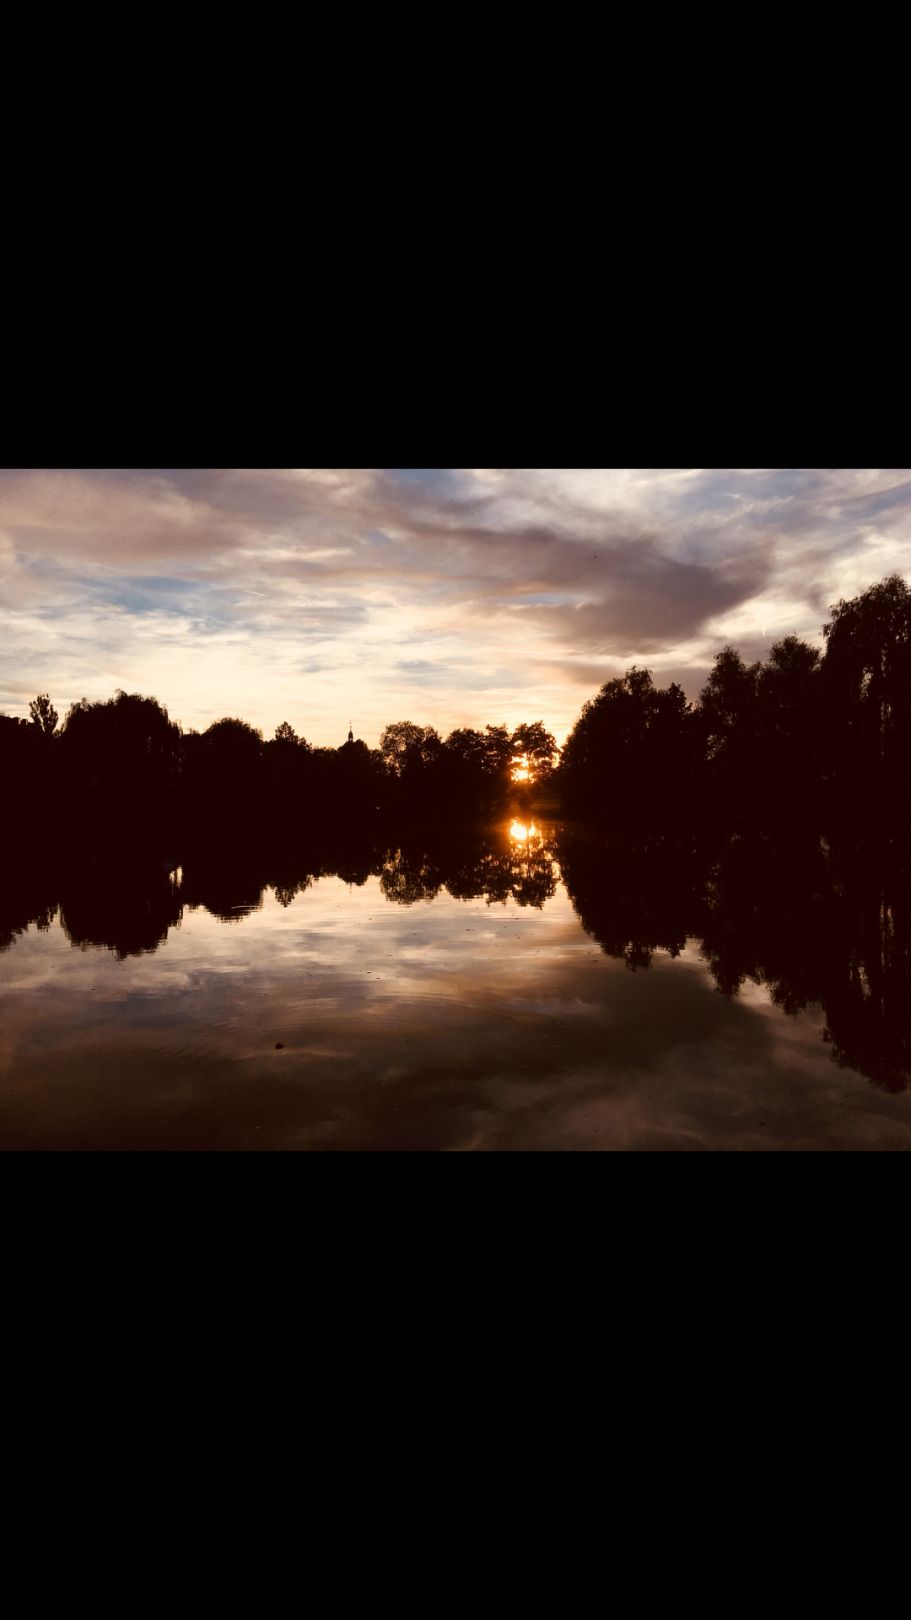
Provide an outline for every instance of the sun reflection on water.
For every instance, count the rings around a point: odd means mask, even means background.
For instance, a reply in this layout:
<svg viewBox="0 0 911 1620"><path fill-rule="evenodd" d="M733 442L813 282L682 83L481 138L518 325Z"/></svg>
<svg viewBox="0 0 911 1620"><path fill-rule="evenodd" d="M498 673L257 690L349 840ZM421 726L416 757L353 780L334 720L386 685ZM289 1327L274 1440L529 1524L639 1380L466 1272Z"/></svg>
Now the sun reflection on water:
<svg viewBox="0 0 911 1620"><path fill-rule="evenodd" d="M509 829L510 838L513 842L526 847L530 844L540 842L542 835L534 822L526 823L514 818Z"/></svg>

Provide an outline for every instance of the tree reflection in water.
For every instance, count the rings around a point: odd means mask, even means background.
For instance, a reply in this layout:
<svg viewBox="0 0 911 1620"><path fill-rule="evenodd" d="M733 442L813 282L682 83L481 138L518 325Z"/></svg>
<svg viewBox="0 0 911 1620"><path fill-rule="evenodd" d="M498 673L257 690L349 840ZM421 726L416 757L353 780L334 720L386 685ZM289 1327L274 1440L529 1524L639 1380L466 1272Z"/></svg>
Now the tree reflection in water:
<svg viewBox="0 0 911 1620"><path fill-rule="evenodd" d="M66 937L77 948L107 947L121 960L157 950L188 908L201 907L225 922L236 923L261 906L269 888L283 908L300 902L319 877L336 876L357 887L376 877L384 899L400 907L430 902L438 895L539 909L555 894L561 876L582 925L605 953L635 970L648 968L657 949L677 957L689 940L697 941L720 993L735 997L747 982L766 988L773 1003L788 1015L818 1003L826 1015L824 1035L835 1059L890 1091L904 1090L911 1075L911 865L898 835L810 829L748 830L725 834L661 829L611 835L519 820L486 831L407 833L394 841L350 837L316 848L223 845L181 851L181 868L168 856L63 859L46 851L11 864L0 892L0 951L32 924L47 930L57 915Z"/></svg>
<svg viewBox="0 0 911 1620"><path fill-rule="evenodd" d="M720 992L733 997L747 981L767 988L773 1003L789 1015L819 1003L827 1018L824 1035L838 1063L855 1068L889 1092L904 1090L911 1075L911 878L904 842L895 836L860 837L853 831L822 837L813 830L753 831L718 837L658 834L598 844L582 836L560 841L561 870L569 895L584 927L609 955L622 957L631 968L648 965L655 948L678 954L688 937L697 939Z"/></svg>

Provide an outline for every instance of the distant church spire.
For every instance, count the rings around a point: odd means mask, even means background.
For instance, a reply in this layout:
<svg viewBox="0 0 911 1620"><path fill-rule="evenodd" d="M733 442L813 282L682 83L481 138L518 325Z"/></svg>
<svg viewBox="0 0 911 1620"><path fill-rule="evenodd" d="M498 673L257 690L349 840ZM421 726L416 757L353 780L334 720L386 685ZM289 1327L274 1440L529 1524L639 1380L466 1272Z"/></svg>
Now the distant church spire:
<svg viewBox="0 0 911 1620"><path fill-rule="evenodd" d="M353 730L351 721L349 721L349 730L347 738L347 743L353 743L354 741Z"/></svg>

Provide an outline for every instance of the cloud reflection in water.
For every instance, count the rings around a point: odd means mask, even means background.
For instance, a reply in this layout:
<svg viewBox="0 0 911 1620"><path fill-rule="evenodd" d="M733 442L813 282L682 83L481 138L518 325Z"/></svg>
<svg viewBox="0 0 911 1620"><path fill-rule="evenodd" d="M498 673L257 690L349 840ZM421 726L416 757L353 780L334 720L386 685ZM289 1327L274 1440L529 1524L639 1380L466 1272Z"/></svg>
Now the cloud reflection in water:
<svg viewBox="0 0 911 1620"><path fill-rule="evenodd" d="M491 839L326 860L327 871L264 870L252 852L236 864L187 856L181 866L106 888L98 873L62 879L56 916L46 895L40 922L6 927L11 946L0 958L5 1014L0 1046L0 1144L7 1147L471 1149L908 1146L911 1141L909 1092L874 1087L833 1063L821 1036L826 1014L810 1000L785 1017L769 941L749 934L749 906L736 885L759 858L753 849L713 871L708 910L681 849L587 849L544 825L517 821ZM857 1036L866 1004L843 1000L826 1013L844 1050L866 1056ZM733 973L734 951L746 968L738 997L719 996L717 986ZM894 1016L885 1034L894 1070L901 1025ZM776 914L769 940L795 932Z"/></svg>

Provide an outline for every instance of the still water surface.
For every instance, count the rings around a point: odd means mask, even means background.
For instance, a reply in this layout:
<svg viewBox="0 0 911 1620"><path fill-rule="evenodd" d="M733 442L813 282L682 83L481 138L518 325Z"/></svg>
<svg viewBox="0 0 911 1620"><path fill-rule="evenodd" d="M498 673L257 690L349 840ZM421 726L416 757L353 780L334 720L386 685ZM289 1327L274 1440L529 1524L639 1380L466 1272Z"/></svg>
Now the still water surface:
<svg viewBox="0 0 911 1620"><path fill-rule="evenodd" d="M794 853L693 851L662 842L610 848L559 829L514 821L452 851L377 849L350 860L289 860L265 882L255 860L202 859L168 871L169 861L113 873L98 863L8 892L0 927L0 1147L10 1149L636 1149L905 1148L911 1146L911 1097L903 1068L907 1019L906 954L895 953L894 907L871 889L856 915L825 841ZM857 939L875 912L879 931L865 958ZM763 860L785 864L781 891L760 869ZM822 862L807 893L796 892L814 861ZM805 956L829 952L818 973Z"/></svg>

